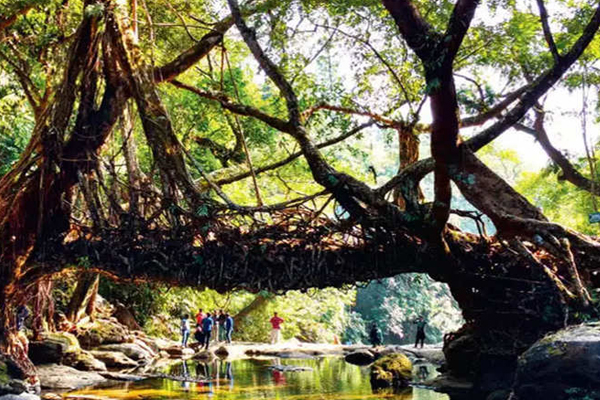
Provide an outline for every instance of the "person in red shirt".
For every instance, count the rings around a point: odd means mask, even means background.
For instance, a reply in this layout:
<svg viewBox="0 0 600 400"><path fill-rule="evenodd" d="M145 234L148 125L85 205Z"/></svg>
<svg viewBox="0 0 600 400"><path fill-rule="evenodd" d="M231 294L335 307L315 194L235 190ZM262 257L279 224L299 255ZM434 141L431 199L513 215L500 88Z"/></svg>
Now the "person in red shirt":
<svg viewBox="0 0 600 400"><path fill-rule="evenodd" d="M202 309L200 308L198 312L195 317L196 319L197 327L198 325L202 326L202 321L204 317L204 314Z"/></svg>
<svg viewBox="0 0 600 400"><path fill-rule="evenodd" d="M275 312L273 317L269 320L272 326L271 335L271 344L275 344L279 342L280 338L281 323L285 322L284 321L283 319L278 316L277 312Z"/></svg>

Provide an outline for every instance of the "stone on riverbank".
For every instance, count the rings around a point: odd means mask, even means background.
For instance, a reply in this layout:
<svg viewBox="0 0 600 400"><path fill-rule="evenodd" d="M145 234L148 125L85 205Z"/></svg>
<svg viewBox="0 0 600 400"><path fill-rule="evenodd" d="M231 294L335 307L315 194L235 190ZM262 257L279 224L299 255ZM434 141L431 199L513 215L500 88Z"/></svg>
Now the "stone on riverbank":
<svg viewBox="0 0 600 400"><path fill-rule="evenodd" d="M570 327L545 337L534 344L524 353L519 358L515 382L513 389L516 398L520 400L550 398L558 400L567 399L600 399L600 323L597 322Z"/></svg>
<svg viewBox="0 0 600 400"><path fill-rule="evenodd" d="M62 363L65 358L73 357L82 350L76 337L70 333L62 332L58 332L56 333L45 333L42 340L38 341L31 341L29 345L29 357L34 364Z"/></svg>
<svg viewBox="0 0 600 400"><path fill-rule="evenodd" d="M107 381L108 380L95 372L81 371L68 366L53 364L45 364L37 367L37 371L41 386L44 389L51 389L72 390L96 384Z"/></svg>
<svg viewBox="0 0 600 400"><path fill-rule="evenodd" d="M131 359L138 362L148 362L153 358L151 354L138 345L133 343L122 343L120 344L111 344L99 346L96 350L105 351L121 352Z"/></svg>
<svg viewBox="0 0 600 400"><path fill-rule="evenodd" d="M193 349L189 348L185 348L179 345L175 345L164 350L168 353L171 358L188 358L193 357L195 353Z"/></svg>
<svg viewBox="0 0 600 400"><path fill-rule="evenodd" d="M101 361L109 368L128 368L137 367L138 363L120 352L110 351L93 350L89 352L97 359Z"/></svg>
<svg viewBox="0 0 600 400"><path fill-rule="evenodd" d="M84 351L80 351L71 362L67 363L79 370L86 371L106 371L107 367L104 362L95 358L90 352Z"/></svg>
<svg viewBox="0 0 600 400"><path fill-rule="evenodd" d="M408 357L401 353L395 353L383 357L376 361L371 368L370 379L372 388L376 389L393 387L394 388L400 388L407 387L409 382L412 378L412 364Z"/></svg>
<svg viewBox="0 0 600 400"><path fill-rule="evenodd" d="M128 329L116 321L116 319L97 319L97 320L79 327L77 337L82 347L88 349L107 344L117 344L124 343L133 339L129 333Z"/></svg>
<svg viewBox="0 0 600 400"><path fill-rule="evenodd" d="M0 396L10 394L20 394L30 389L26 381L26 375L13 361L0 355Z"/></svg>

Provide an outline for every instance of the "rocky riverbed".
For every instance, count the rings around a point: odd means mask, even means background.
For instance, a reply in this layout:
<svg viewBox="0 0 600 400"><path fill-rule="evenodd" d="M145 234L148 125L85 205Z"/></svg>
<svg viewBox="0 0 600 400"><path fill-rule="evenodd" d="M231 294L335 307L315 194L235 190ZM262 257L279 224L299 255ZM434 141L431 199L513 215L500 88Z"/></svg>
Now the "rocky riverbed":
<svg viewBox="0 0 600 400"><path fill-rule="evenodd" d="M427 346L421 350L410 346L382 346L374 348L362 345L349 346L326 344L302 343L294 340L275 345L256 343L213 344L209 350L201 350L194 344L190 347L183 348L178 342L148 336L142 332L130 330L114 318L101 318L79 325L73 333L64 332L46 333L41 340L30 342L29 356L36 365L38 374L38 382L28 381L15 365L8 360L0 358L0 400L34 400L38 397L22 393L29 392L41 393L49 399L61 397L55 394L88 386L119 381L146 379L156 369L182 359L194 359L202 361L210 361L216 358L231 360L249 358L260 358L305 359L331 356L342 357L349 363L360 365L368 365L393 354L403 354L412 364L418 366L421 362L440 366L445 360L440 346ZM600 324L593 323L569 328L542 339L520 357L514 386L493 392L494 399L508 398L512 390L514 398L524 399L551 392L554 398L568 399L570 394L577 393L600 397L597 374L600 369ZM473 386L471 382L446 375L442 375L424 385L449 393L467 393ZM405 382L410 378L402 376Z"/></svg>

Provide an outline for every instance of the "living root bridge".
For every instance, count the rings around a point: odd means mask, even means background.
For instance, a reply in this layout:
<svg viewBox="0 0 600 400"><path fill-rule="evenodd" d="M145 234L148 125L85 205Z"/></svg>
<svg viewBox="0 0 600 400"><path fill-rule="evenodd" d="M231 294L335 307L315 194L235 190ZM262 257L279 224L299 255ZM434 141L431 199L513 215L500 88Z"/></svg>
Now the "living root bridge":
<svg viewBox="0 0 600 400"><path fill-rule="evenodd" d="M324 224L315 226L271 226L247 232L231 228L211 232L203 240L188 226L175 237L172 230L151 230L133 235L129 229L109 229L95 235L79 230L65 242L46 243L43 256L36 254L37 263L45 267L32 268L23 280L33 282L43 275L70 265L83 265L102 270L123 279L136 279L167 282L179 286L208 287L222 292L237 289L258 292L265 289L272 291L301 290L312 288L335 287L389 277L408 272L426 272L434 275L436 279L447 282L459 293L468 288L469 296L457 296L468 319L477 316L473 303L484 308L482 298L501 281L508 285L538 289L549 284L543 271L533 268L527 259L495 241L485 241L473 235L449 230L445 236L455 260L445 259L418 237L405 231L364 231L356 228L341 234L338 227Z"/></svg>
<svg viewBox="0 0 600 400"><path fill-rule="evenodd" d="M38 261L58 267L70 265L89 265L115 275L123 279L136 279L167 282L179 286L208 287L221 292L237 289L258 292L265 289L274 292L289 290L305 290L311 288L340 287L358 282L394 276L403 272L424 272L423 266L434 263L430 253L425 250L419 239L404 233L379 235L383 240L360 240L350 235L337 233L332 235L326 225L291 231L284 227L268 227L252 233L242 233L237 229L222 230L201 242L197 235L182 233L177 237L173 237L173 231L150 231L131 240L130 231L108 230L91 240L80 238L64 245L58 244L50 251L46 245L45 258ZM48 270L32 271L31 280Z"/></svg>

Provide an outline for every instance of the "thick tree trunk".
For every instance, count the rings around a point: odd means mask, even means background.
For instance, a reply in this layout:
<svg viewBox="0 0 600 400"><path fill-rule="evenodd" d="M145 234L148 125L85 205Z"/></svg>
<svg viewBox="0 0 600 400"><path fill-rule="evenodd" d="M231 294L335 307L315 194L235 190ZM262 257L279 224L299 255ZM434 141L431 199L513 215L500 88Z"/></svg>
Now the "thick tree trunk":
<svg viewBox="0 0 600 400"><path fill-rule="evenodd" d="M69 320L75 324L76 324L86 315L93 319L94 313L94 307L95 301L98 291L100 275L96 273L82 272L80 276L73 294L68 305L66 315Z"/></svg>
<svg viewBox="0 0 600 400"><path fill-rule="evenodd" d="M427 74L427 83L431 91L429 96L433 120L432 124L431 145L431 153L435 161L434 176L434 187L435 197L432 210L434 233L440 233L444 228L449 216L452 195L450 181L451 171L460 170L460 163L458 147L459 119L458 105L451 67L441 71L437 70Z"/></svg>
<svg viewBox="0 0 600 400"><path fill-rule="evenodd" d="M414 133L403 128L397 128L399 144L399 156L400 166L398 171L399 173L407 167L417 162L419 158L419 141L417 137ZM393 201L403 210L407 210L407 204L406 200L403 196L400 187L396 187L393 191ZM417 184L417 193L412 196L423 200L423 195Z"/></svg>

